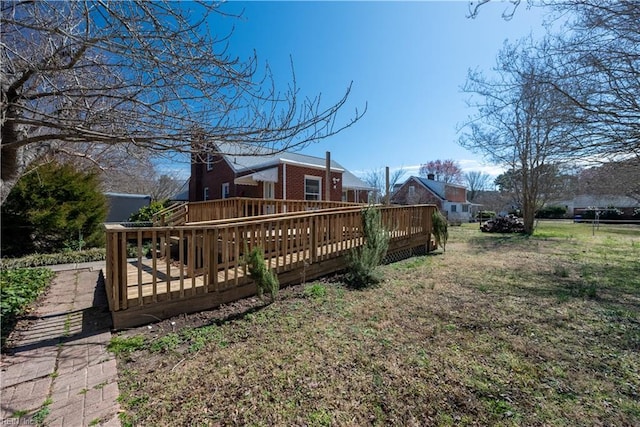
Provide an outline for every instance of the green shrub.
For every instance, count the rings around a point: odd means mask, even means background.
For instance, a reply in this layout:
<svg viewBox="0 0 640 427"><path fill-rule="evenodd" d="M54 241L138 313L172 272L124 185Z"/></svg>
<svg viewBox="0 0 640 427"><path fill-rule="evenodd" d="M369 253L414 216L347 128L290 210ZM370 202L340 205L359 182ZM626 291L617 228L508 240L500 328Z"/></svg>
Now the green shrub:
<svg viewBox="0 0 640 427"><path fill-rule="evenodd" d="M359 247L354 249L349 253L346 280L349 285L356 288L361 288L378 284L381 280L377 267L381 264L387 252L389 241L389 233L383 228L382 224L380 211L374 207L370 207L362 211L362 217L364 244Z"/></svg>
<svg viewBox="0 0 640 427"><path fill-rule="evenodd" d="M448 240L448 221L437 208L432 215L432 232L434 236L435 242L437 246L442 246L444 252L446 250L446 244Z"/></svg>
<svg viewBox="0 0 640 427"><path fill-rule="evenodd" d="M31 302L32 303L37 298L50 282L54 275L51 270L42 268L36 269L4 269L0 271L0 305L2 346L4 347L5 340L15 325L18 316L22 314Z"/></svg>
<svg viewBox="0 0 640 427"><path fill-rule="evenodd" d="M612 206L607 207L609 208L604 209L600 209L592 207L585 210L582 215L582 219L595 219L597 213L599 214L598 218L603 220L610 219L619 219L619 217L623 215L622 211Z"/></svg>
<svg viewBox="0 0 640 427"><path fill-rule="evenodd" d="M304 292L305 297L313 299L324 299L327 294L327 289L324 285L319 283L316 283L312 285L305 288L303 294Z"/></svg>
<svg viewBox="0 0 640 427"><path fill-rule="evenodd" d="M475 216L475 219L478 220L483 221L495 218L497 215L495 211L488 211L484 210L486 211L478 211Z"/></svg>
<svg viewBox="0 0 640 427"><path fill-rule="evenodd" d="M169 204L169 199L161 201L154 201L149 204L151 205L141 207L138 212L132 214L129 218L129 222L149 222L153 220L153 216L160 211L166 208Z"/></svg>
<svg viewBox="0 0 640 427"><path fill-rule="evenodd" d="M265 292L269 294L271 298L271 301L274 301L277 295L279 288L279 283L277 277L272 271L268 269L264 257L263 250L259 247L254 247L248 255L246 259L250 276L253 278L257 285L258 297L262 298L262 297Z"/></svg>
<svg viewBox="0 0 640 427"><path fill-rule="evenodd" d="M97 173L76 171L72 166L50 163L30 169L14 186L2 207L2 251L5 256L21 256L34 253L52 253L64 250L101 246L104 242L104 233L102 225L106 218L108 208L106 198L99 188L100 184Z"/></svg>
<svg viewBox="0 0 640 427"><path fill-rule="evenodd" d="M555 219L562 218L566 215L567 211L566 207L560 206L545 206L537 211L535 217L538 218L544 218Z"/></svg>
<svg viewBox="0 0 640 427"><path fill-rule="evenodd" d="M70 251L48 254L35 254L29 255L19 258L6 258L0 259L0 265L1 269L18 268L38 267L50 265L100 261L106 259L106 248L93 248L88 250L78 251Z"/></svg>

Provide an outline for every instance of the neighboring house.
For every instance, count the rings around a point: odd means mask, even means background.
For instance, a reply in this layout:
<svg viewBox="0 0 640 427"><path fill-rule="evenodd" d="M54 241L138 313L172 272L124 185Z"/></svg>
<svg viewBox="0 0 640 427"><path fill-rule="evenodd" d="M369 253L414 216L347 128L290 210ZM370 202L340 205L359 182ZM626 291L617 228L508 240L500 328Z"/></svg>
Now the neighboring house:
<svg viewBox="0 0 640 427"><path fill-rule="evenodd" d="M632 216L634 209L640 207L640 202L634 198L618 195L577 195L572 199L551 201L544 204L547 206L563 206L567 211L566 216L569 217L582 213L589 208L603 208L614 207L620 209L625 215Z"/></svg>
<svg viewBox="0 0 640 427"><path fill-rule="evenodd" d="M326 159L297 153L284 152L261 155L244 155L241 150L228 144L216 144L215 152L208 155L205 161L191 161L191 178L189 182L189 202L197 201L241 197L290 200L326 200L325 189L329 184L331 201L342 201L367 203L369 193L373 189L334 160L330 162L330 182L326 183Z"/></svg>
<svg viewBox="0 0 640 427"><path fill-rule="evenodd" d="M391 202L397 204L435 204L446 217L452 222L468 222L472 217L472 206L475 206L467 200L466 189L464 186L434 180L434 175L429 173L428 178L412 176L405 181L392 195Z"/></svg>
<svg viewBox="0 0 640 427"><path fill-rule="evenodd" d="M107 198L109 209L107 216L106 222L127 222L131 215L139 211L139 209L145 206L149 206L151 202L151 195L116 193L107 192L104 193Z"/></svg>

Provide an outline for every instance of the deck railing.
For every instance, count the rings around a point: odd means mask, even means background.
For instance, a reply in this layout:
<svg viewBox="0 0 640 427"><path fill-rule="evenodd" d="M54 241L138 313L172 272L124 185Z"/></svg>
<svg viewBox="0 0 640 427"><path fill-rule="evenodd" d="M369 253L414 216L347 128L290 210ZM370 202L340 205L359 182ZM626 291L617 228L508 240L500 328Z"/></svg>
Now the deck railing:
<svg viewBox="0 0 640 427"><path fill-rule="evenodd" d="M153 215L152 221L155 226L169 226L182 225L186 222L187 218L188 208L188 203L178 203L167 207L159 211Z"/></svg>
<svg viewBox="0 0 640 427"><path fill-rule="evenodd" d="M261 199L241 197L222 199L198 202L192 202L188 204L187 223L264 215L277 214L291 212L302 212L321 209L355 206L363 206L359 204L347 202L325 201L286 200L274 199Z"/></svg>
<svg viewBox="0 0 640 427"><path fill-rule="evenodd" d="M243 255L257 246L263 249L267 266L278 274L282 284L298 282L345 268L345 254L362 243L362 206L345 208L238 219L225 222L215 221L207 223L169 227L135 228L112 225L107 225L107 256L106 283L110 308L114 313L161 303L183 302L181 310L187 311L191 308L188 301L196 297L243 287L249 289L253 284L243 260ZM431 216L435 208L431 205L380 207L383 225L390 233L390 251L430 244L431 236Z"/></svg>

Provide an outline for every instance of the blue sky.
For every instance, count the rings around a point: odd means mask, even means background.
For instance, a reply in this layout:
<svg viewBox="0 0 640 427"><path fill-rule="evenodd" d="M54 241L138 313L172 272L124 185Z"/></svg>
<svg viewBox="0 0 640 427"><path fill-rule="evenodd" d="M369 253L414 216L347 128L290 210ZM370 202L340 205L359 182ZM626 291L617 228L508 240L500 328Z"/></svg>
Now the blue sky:
<svg viewBox="0 0 640 427"><path fill-rule="evenodd" d="M278 2L268 1L234 2L223 4L222 10L234 13L243 12L241 19L224 18L235 26L229 45L230 52L245 58L255 49L261 62L268 62L282 88L291 80L290 59L293 59L298 87L302 95L314 96L321 92L325 106L338 100L352 81L351 96L341 115L343 121L367 104L369 110L360 121L341 133L305 148L302 153L323 157L330 150L332 158L353 172L360 175L371 169L403 167L410 174L416 174L419 165L430 160L451 159L458 161L465 171L478 170L496 174L497 168L482 163L482 157L459 146L456 128L473 112L464 104L468 96L460 91L470 67L488 70L495 64L495 57L506 39L515 40L530 34L544 34L541 9L520 7L512 20L506 21L500 16L508 4L498 2L485 5L476 19L468 19L468 1L357 2Z"/></svg>

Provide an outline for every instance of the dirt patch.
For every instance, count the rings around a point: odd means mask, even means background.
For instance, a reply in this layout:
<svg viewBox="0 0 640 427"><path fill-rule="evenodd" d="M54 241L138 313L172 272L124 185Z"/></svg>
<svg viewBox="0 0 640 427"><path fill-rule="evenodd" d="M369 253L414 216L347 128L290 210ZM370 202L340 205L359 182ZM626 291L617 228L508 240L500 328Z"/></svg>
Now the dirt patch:
<svg viewBox="0 0 640 427"><path fill-rule="evenodd" d="M135 328L129 328L118 333L122 337L129 337L147 335L158 338L187 329L197 328L214 325L220 325L234 321L256 312L266 307L271 303L267 295L263 298L252 297L221 305L211 310L188 314L183 314ZM309 285L305 283L293 285L280 289L278 296L279 301L286 301L304 297L304 291ZM343 283L343 276L338 274L321 278L312 283L330 285Z"/></svg>

